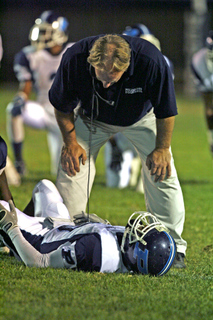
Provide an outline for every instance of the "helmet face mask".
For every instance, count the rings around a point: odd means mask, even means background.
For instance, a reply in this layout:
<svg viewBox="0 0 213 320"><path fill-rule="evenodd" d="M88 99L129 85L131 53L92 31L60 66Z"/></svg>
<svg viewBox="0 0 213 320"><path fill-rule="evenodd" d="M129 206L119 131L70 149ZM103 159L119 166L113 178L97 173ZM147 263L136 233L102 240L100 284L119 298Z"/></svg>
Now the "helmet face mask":
<svg viewBox="0 0 213 320"><path fill-rule="evenodd" d="M174 240L169 234L167 228L155 217L151 213L145 212L135 212L129 219L123 236L121 248L124 263L128 270L137 273L156 275L164 275L171 267L175 256L176 248Z"/></svg>
<svg viewBox="0 0 213 320"><path fill-rule="evenodd" d="M38 50L46 48L51 48L55 46L61 46L68 41L68 37L67 30L69 24L66 18L55 15L52 11L46 11L42 13L41 17L35 20L35 24L34 25L31 29L29 34L29 38L31 42L31 45L36 47L37 49Z"/></svg>
<svg viewBox="0 0 213 320"><path fill-rule="evenodd" d="M144 238L147 233L154 228L160 231L167 231L168 233L168 230L155 216L148 212L143 212L143 213L139 211L140 212L136 212L131 215L128 221L128 224L130 228L129 237L129 243L131 244L137 241L138 241L142 242L145 246L147 244Z"/></svg>

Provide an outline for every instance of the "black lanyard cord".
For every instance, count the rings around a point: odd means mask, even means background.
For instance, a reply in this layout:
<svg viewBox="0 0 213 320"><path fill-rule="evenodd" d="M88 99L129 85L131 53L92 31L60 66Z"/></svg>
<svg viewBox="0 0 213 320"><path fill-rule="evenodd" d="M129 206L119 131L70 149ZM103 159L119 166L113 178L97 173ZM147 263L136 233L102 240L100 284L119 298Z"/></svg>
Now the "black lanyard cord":
<svg viewBox="0 0 213 320"><path fill-rule="evenodd" d="M87 191L87 218L88 222L90 221L89 212L89 204L90 190L89 192L90 186L90 168L91 150L92 141L93 125L93 119L94 121L97 117L99 112L99 107L97 95L93 94L92 99L92 106L90 122L90 126L89 131L90 129L89 138L89 153L88 158L89 163L88 170L88 174ZM94 111L96 105L96 113L94 118Z"/></svg>

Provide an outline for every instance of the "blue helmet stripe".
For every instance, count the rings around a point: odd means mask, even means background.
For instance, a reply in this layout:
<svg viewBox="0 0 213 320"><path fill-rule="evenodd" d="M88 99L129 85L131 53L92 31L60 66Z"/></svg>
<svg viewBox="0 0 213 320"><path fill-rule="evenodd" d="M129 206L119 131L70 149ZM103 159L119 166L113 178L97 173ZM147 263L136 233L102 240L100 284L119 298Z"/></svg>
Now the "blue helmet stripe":
<svg viewBox="0 0 213 320"><path fill-rule="evenodd" d="M139 35L139 30L135 28L133 28L129 30L125 30L124 33L125 35L135 37Z"/></svg>
<svg viewBox="0 0 213 320"><path fill-rule="evenodd" d="M170 254L167 262L163 269L157 274L160 276L164 274L169 271L169 270L172 265L173 261L175 257L176 250L176 246L174 240L167 232L163 231L167 236L169 240L171 247Z"/></svg>
<svg viewBox="0 0 213 320"><path fill-rule="evenodd" d="M62 21L61 26L60 26L62 31L66 32L66 30L69 24L66 18L63 18Z"/></svg>

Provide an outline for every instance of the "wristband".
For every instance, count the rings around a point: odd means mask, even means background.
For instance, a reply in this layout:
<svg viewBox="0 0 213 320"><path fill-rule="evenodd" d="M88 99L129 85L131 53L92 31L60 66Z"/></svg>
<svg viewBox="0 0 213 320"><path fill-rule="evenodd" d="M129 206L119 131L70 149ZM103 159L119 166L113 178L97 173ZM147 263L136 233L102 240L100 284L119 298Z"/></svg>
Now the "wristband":
<svg viewBox="0 0 213 320"><path fill-rule="evenodd" d="M75 129L75 125L69 132L68 130L68 134L72 133Z"/></svg>

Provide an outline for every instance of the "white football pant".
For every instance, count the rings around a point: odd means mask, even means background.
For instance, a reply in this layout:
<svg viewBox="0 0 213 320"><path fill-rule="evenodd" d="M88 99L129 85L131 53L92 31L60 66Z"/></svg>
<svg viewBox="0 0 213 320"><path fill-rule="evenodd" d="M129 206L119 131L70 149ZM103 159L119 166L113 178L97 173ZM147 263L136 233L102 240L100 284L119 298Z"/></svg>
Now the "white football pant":
<svg viewBox="0 0 213 320"><path fill-rule="evenodd" d="M27 101L24 107L20 116L12 117L11 114L11 109L13 106L12 101L7 107L7 126L8 136L11 142L19 143L23 141L25 136L24 133L24 124L32 128L40 130L47 130L47 138L51 161L51 173L55 175L56 174L60 156L61 148L63 142L61 133L54 115L47 112L45 110L39 103L32 101Z"/></svg>

